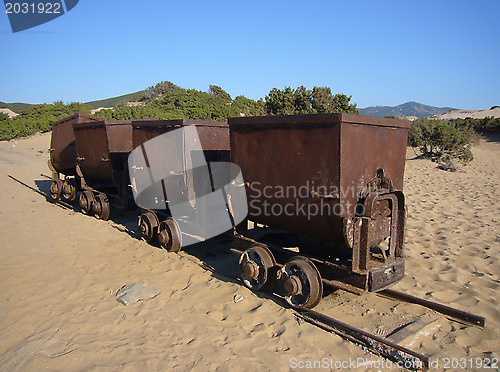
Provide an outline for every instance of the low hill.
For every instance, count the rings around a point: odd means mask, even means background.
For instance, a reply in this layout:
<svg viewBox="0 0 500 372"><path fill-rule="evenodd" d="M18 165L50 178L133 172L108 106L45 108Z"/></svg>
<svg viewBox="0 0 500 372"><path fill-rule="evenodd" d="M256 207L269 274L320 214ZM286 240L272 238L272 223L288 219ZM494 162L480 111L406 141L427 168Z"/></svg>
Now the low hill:
<svg viewBox="0 0 500 372"><path fill-rule="evenodd" d="M436 115L444 113L456 109L449 107L439 107L429 106L415 102L411 101L397 106L374 106L360 109L360 114L365 115L376 116L380 117L391 116L399 117L408 116L414 116L419 117Z"/></svg>
<svg viewBox="0 0 500 372"><path fill-rule="evenodd" d="M33 104L21 103L9 103L1 102L0 100L0 109L8 109L18 114L23 110L26 109L30 108L34 105Z"/></svg>
<svg viewBox="0 0 500 372"><path fill-rule="evenodd" d="M126 101L130 101L135 97L145 92L143 91L139 91L137 92L131 93L115 97L108 98L106 99L87 102L84 103L88 105L89 105L94 109L96 109L102 107L113 107L122 102Z"/></svg>

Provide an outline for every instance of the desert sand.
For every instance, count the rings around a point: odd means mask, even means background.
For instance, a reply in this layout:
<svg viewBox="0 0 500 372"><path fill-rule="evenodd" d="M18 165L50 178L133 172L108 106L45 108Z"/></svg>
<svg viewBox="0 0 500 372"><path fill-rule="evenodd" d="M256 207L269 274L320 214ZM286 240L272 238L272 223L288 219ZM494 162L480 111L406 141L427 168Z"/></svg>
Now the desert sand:
<svg viewBox="0 0 500 372"><path fill-rule="evenodd" d="M297 320L291 311L267 294L254 294L237 280L237 256L227 253L228 241L216 242L207 247L191 247L178 254L170 254L139 239L134 213L113 213L110 221L102 221L49 203L40 195L8 178L8 173L47 193L51 182L40 174L49 174L47 166L50 137L48 133L0 144L0 371L100 371L191 370L195 371L236 370L290 370L300 362L365 360L372 363L382 359L339 337ZM373 294L358 296L339 291L324 297L317 310L378 335L386 336L402 325L415 321L416 333L398 341L416 351L429 355L441 371L447 358L499 358L500 354L500 228L500 144L498 140L483 140L473 150L475 161L454 173L439 170L430 160L416 159L412 150L408 149L405 184L409 218L406 242L406 277L393 288L436 301L486 317L486 328L466 326L420 306L392 301ZM143 282L162 290L158 297L126 307L115 300L115 294L124 284ZM359 370L382 370L375 365L360 365ZM215 267L219 275L204 269L202 265Z"/></svg>

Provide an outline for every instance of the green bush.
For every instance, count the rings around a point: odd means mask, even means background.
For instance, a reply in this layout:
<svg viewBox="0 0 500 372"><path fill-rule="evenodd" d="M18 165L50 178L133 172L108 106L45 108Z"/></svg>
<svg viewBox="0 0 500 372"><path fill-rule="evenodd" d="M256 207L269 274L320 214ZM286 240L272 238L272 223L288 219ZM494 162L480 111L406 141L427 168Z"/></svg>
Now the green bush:
<svg viewBox="0 0 500 372"><path fill-rule="evenodd" d="M282 90L273 88L265 98L265 102L264 109L266 114L271 115L287 115L304 114L327 113L338 113L342 112L359 114L359 111L355 104L350 103L352 96L348 96L344 94L332 94L331 89L327 87L315 87L311 90L306 89L303 85L295 89L288 87Z"/></svg>
<svg viewBox="0 0 500 372"><path fill-rule="evenodd" d="M165 120L172 119L180 119L225 120L232 116L252 116L261 114L263 104L247 98L243 96L239 96L232 100L231 96L220 87L215 85L210 85L208 93L191 89L187 90L167 81L148 88L145 92L132 97L133 102L139 102L139 105L130 106L125 102L121 102L112 109L105 109L98 111L93 115L103 119L114 120L123 120L153 118ZM9 140L13 138L31 135L37 132L44 132L50 130L52 123L61 119L79 112L89 114L92 107L78 103L63 104L62 102L56 102L52 104L34 105L29 109L22 111L19 116L9 119L4 115L0 116L0 140Z"/></svg>
<svg viewBox="0 0 500 372"><path fill-rule="evenodd" d="M63 104L62 102L56 102L52 104L47 104L35 105L28 109L22 110L20 114L13 118L0 120L0 140L8 140L19 137L31 135L37 132L46 132L51 130L51 123L79 112L89 114L91 109L89 106L78 103Z"/></svg>
<svg viewBox="0 0 500 372"><path fill-rule="evenodd" d="M434 158L440 158L445 157L458 159L464 163L468 163L473 159L473 155L471 151L471 146L476 143L479 138L470 122L463 121L459 122L440 120L432 120L425 118L421 118L414 121L409 131L408 144L421 150L422 156Z"/></svg>

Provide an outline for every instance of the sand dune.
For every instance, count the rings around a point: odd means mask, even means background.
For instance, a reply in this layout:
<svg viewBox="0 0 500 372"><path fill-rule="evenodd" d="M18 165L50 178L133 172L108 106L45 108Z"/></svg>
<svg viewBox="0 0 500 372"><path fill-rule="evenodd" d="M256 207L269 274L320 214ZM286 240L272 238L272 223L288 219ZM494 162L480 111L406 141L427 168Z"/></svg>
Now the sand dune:
<svg viewBox="0 0 500 372"><path fill-rule="evenodd" d="M91 114L93 115L98 112L102 110L114 109L113 108L113 107L98 107L100 108L93 109L91 110Z"/></svg>
<svg viewBox="0 0 500 372"><path fill-rule="evenodd" d="M18 114L10 109L6 108L0 108L0 112L8 115L10 119L11 118L17 116Z"/></svg>
<svg viewBox="0 0 500 372"><path fill-rule="evenodd" d="M478 119L489 117L496 117L494 118L500 117L500 108L497 107L493 109L475 110L455 110L451 111L438 115L431 116L430 118L435 119L440 119L444 120L451 119L464 119L468 117Z"/></svg>
<svg viewBox="0 0 500 372"><path fill-rule="evenodd" d="M236 281L238 257L224 252L230 242L216 242L207 247L190 248L179 254L169 254L138 239L134 213L115 214L106 222L49 204L44 198L8 178L8 173L47 193L51 182L39 175L48 173L47 164L50 133L19 140L0 143L0 283L0 371L78 370L84 371L191 370L198 371L233 370L289 370L292 357L297 361L313 361L327 358L336 361L364 358L369 361L381 360L349 342L296 319L293 312L265 294L254 294ZM500 294L500 232L498 228L500 216L500 142L484 141L473 149L475 161L455 174L441 171L429 160L414 159L413 151L408 151L405 185L409 214L406 250L408 274L395 288L485 316L488 327L482 329L462 325L416 305L399 303L373 295L357 296L338 291L323 299L317 310L374 333L384 336L414 320L420 323L422 333L399 340L413 349L439 359L442 370L445 358L500 357ZM161 289L160 296L126 307L115 300L115 292L127 283L144 282ZM213 265L221 275L202 269L203 264ZM243 301L235 302L234 295L242 295Z"/></svg>

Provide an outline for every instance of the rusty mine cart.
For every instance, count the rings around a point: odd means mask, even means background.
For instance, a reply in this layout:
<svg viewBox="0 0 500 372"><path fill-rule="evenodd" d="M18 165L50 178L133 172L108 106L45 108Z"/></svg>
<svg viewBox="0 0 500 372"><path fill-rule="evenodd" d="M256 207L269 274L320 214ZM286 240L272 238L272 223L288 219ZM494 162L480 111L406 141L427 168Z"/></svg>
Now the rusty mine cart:
<svg viewBox="0 0 500 372"><path fill-rule="evenodd" d="M253 290L273 289L276 279L288 303L294 306L312 308L318 304L323 295L323 282L357 294L380 291L400 280L404 275L403 249L406 213L403 190L403 181L409 121L370 117L343 113L332 114L230 118L231 160L241 168L246 188L249 212L248 219L254 223L253 230L239 229L235 238L235 246L242 253L239 261L241 276L245 284Z"/></svg>

